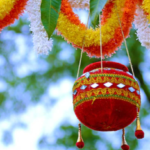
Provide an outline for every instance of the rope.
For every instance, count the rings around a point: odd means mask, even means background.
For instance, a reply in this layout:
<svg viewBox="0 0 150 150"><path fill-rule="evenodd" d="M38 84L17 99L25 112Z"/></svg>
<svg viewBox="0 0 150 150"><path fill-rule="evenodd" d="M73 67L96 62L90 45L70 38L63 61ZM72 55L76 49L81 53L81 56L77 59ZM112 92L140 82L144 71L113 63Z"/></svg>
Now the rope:
<svg viewBox="0 0 150 150"><path fill-rule="evenodd" d="M77 77L76 78L80 77L79 76L80 68L81 68L81 64L83 53L85 41L85 36L84 34L82 47L80 58L78 69L77 73ZM89 11L88 18L86 26L88 29L88 25L90 16L90 12Z"/></svg>
<svg viewBox="0 0 150 150"><path fill-rule="evenodd" d="M121 29L122 34L124 41L126 49L127 54L128 56L129 62L133 76L135 77L133 66L131 60L128 48L127 44L124 33L122 27L120 19L120 16L118 14L118 10L117 13L117 14L119 22ZM117 10L117 8L115 9ZM116 6L115 5L115 7L116 7Z"/></svg>
<svg viewBox="0 0 150 150"><path fill-rule="evenodd" d="M78 79L81 66L81 64L83 53L85 40L85 36L84 34L82 47L80 58L78 69L77 73L77 77L76 78ZM90 16L90 12L89 11L88 18L86 26L88 29L88 25ZM81 123L79 123L79 126L81 126Z"/></svg>
<svg viewBox="0 0 150 150"><path fill-rule="evenodd" d="M125 136L125 128L122 129L123 133L123 136Z"/></svg>
<svg viewBox="0 0 150 150"><path fill-rule="evenodd" d="M100 13L99 17L100 31L100 49L101 63L101 72L103 72L103 65L102 58L103 60L102 51L102 38L101 25L101 15Z"/></svg>

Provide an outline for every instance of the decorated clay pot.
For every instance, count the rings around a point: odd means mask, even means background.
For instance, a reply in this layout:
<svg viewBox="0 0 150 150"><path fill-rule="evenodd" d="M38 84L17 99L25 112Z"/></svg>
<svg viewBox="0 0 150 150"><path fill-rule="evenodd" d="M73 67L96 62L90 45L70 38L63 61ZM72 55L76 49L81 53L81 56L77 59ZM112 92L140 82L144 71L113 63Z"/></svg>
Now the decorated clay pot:
<svg viewBox="0 0 150 150"><path fill-rule="evenodd" d="M119 63L114 62L110 62L105 61L103 64L103 68L101 71L101 63L97 62L89 65L83 70L83 75L76 80L73 87L73 102L75 114L82 124L94 130L103 131L115 131L124 128L130 124L134 121L137 115L137 109L140 109L141 102L140 97L140 88L135 78L129 72L127 67Z"/></svg>

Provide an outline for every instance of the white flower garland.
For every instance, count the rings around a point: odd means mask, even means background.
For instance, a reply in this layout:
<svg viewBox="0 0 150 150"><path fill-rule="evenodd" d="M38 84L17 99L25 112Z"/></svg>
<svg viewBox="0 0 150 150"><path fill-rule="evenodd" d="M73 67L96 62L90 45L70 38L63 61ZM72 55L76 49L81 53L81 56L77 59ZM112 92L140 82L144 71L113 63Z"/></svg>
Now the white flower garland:
<svg viewBox="0 0 150 150"><path fill-rule="evenodd" d="M30 28L30 29L33 33L33 37L34 49L35 50L39 53L48 54L49 49L51 52L53 44L53 43L52 39L48 39L48 37L43 25L41 21L41 11L40 13L41 0L29 0L27 3L27 5L26 10L29 16L29 19L31 23Z"/></svg>
<svg viewBox="0 0 150 150"><path fill-rule="evenodd" d="M89 10L89 1L91 0L69 0L70 3L73 8L83 8L81 9L88 8Z"/></svg>
<svg viewBox="0 0 150 150"><path fill-rule="evenodd" d="M150 24L148 22L147 17L144 13L143 9L139 7L138 6L136 13L137 13L137 17L136 15L135 18L134 23L137 30L137 34L138 38L141 43L141 45L147 47L145 48L150 49Z"/></svg>

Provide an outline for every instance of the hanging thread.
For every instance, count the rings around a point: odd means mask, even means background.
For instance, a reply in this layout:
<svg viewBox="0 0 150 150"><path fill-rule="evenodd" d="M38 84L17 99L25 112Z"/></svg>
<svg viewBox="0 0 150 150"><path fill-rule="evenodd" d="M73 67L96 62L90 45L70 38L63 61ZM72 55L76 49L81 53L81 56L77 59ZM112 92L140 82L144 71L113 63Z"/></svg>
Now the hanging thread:
<svg viewBox="0 0 150 150"><path fill-rule="evenodd" d="M81 68L81 64L83 53L85 40L86 31L85 34L83 38L83 42L82 47L80 58L78 69L77 73L77 77L76 78L80 77L79 76L80 68ZM88 25L90 16L90 12L89 10L88 18L86 26L87 29L88 27Z"/></svg>
<svg viewBox="0 0 150 150"><path fill-rule="evenodd" d="M133 75L135 78L135 76L134 72L133 67L130 56L127 44L123 31L121 23L119 13L118 15L118 10L117 13L117 14L120 26L122 35L123 37L124 42L126 49L126 50L128 57L131 69ZM117 10L117 7L115 5L116 9Z"/></svg>
<svg viewBox="0 0 150 150"><path fill-rule="evenodd" d="M121 29L122 34L124 41L126 49L126 50L128 57L131 69L133 76L135 77L133 66L131 60L128 48L127 44L124 33L122 27L120 17L118 13L118 10L117 13L117 14L119 22ZM115 5L116 9L117 10L117 7Z"/></svg>
<svg viewBox="0 0 150 150"><path fill-rule="evenodd" d="M77 77L76 78L78 79L81 66L81 64L83 53L85 40L86 31L85 34L83 38L83 42L82 47L80 58L78 69L77 73ZM90 16L90 12L89 10L88 18L86 26L87 29L88 27L88 25ZM81 123L79 123L79 126L81 126Z"/></svg>
<svg viewBox="0 0 150 150"><path fill-rule="evenodd" d="M101 72L103 72L103 65L102 58L103 60L102 51L102 38L101 25L101 14L100 13L99 18L100 32L100 49L101 63Z"/></svg>

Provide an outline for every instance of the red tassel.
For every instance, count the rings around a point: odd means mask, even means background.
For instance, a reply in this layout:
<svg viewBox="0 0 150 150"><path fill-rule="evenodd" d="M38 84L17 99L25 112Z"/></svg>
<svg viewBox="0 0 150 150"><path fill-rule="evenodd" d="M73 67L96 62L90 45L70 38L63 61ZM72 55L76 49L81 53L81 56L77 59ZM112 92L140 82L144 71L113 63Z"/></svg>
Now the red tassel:
<svg viewBox="0 0 150 150"><path fill-rule="evenodd" d="M78 142L77 141L76 146L81 149L84 147L84 142L80 141L82 142Z"/></svg>
<svg viewBox="0 0 150 150"><path fill-rule="evenodd" d="M136 135L137 139L140 139L144 138L144 133L141 127L140 123L139 112L137 112L137 127L135 133L135 137Z"/></svg>
<svg viewBox="0 0 150 150"><path fill-rule="evenodd" d="M82 138L81 131L81 124L79 124L78 138L76 145L78 148L82 149L84 146L84 142Z"/></svg>
<svg viewBox="0 0 150 150"><path fill-rule="evenodd" d="M121 146L122 150L129 150L130 149L129 145L123 145Z"/></svg>
<svg viewBox="0 0 150 150"><path fill-rule="evenodd" d="M122 150L129 150L130 148L126 141L125 134L125 129L121 130L123 131L122 138L122 147L121 145Z"/></svg>
<svg viewBox="0 0 150 150"><path fill-rule="evenodd" d="M136 130L135 133L136 138L139 139L143 139L144 137L144 132L141 130Z"/></svg>

